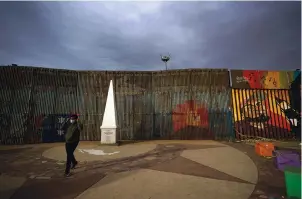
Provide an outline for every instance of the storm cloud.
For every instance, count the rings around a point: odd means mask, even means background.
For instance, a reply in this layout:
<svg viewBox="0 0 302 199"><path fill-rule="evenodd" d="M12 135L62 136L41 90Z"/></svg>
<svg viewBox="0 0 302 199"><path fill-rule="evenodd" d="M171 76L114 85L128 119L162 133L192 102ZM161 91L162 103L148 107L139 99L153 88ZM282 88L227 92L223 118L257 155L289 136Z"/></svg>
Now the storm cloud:
<svg viewBox="0 0 302 199"><path fill-rule="evenodd" d="M80 70L160 70L165 68L160 59L160 54L171 54L170 69L189 68L270 69L284 70L301 68L301 2L282 2L278 1L262 2L223 2L218 2L0 2L0 64L11 64Z"/></svg>

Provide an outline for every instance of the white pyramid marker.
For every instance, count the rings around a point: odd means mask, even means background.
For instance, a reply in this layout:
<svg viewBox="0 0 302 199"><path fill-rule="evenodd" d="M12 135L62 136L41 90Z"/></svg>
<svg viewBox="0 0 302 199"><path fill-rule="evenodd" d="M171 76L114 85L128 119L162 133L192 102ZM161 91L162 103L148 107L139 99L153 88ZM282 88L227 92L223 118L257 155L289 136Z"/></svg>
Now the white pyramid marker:
<svg viewBox="0 0 302 199"><path fill-rule="evenodd" d="M116 110L114 96L113 83L111 79L108 91L107 99L104 112L102 126L100 127L101 131L101 143L104 144L115 144L116 142L116 127L117 129L116 120Z"/></svg>

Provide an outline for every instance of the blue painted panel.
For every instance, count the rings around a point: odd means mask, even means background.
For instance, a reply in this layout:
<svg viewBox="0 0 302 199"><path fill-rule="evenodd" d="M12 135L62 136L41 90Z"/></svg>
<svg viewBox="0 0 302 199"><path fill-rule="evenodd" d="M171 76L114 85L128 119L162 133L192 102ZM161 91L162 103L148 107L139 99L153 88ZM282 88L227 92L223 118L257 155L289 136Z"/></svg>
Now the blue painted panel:
<svg viewBox="0 0 302 199"><path fill-rule="evenodd" d="M43 120L42 129L43 127L42 136L42 142L46 143L53 142L64 142L64 136L65 132L60 130L65 122L66 122L69 116L69 114L50 114Z"/></svg>

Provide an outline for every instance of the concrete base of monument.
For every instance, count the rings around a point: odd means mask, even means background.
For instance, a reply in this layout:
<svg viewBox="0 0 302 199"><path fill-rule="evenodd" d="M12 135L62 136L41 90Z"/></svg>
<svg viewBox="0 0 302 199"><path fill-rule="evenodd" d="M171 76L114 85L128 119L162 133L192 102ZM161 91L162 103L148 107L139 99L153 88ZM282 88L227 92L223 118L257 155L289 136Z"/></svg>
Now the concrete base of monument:
<svg viewBox="0 0 302 199"><path fill-rule="evenodd" d="M119 146L113 145L107 145L97 144L91 145L93 144L87 144L84 142L80 143L74 153L75 157L79 162L92 161L105 161L128 157L135 156L146 153L155 149L157 144L151 143L140 143L124 145ZM66 155L64 143L60 146L56 146L45 151L44 151L42 155L47 158L52 159L59 161L66 161Z"/></svg>
<svg viewBox="0 0 302 199"><path fill-rule="evenodd" d="M101 127L101 144L110 145L116 145L117 143L117 141L116 136L117 138L116 131L116 127L112 128L106 127L108 128L104 127Z"/></svg>

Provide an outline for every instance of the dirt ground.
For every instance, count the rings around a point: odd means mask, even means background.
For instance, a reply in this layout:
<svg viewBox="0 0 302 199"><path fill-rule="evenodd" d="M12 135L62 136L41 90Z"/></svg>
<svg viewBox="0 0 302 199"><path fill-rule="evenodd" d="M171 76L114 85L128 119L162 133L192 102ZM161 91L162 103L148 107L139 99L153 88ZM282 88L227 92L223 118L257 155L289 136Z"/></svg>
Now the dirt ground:
<svg viewBox="0 0 302 199"><path fill-rule="evenodd" d="M204 147L222 147L220 146L201 146L189 144L158 144L156 149L144 154L133 157L103 162L98 161L90 162L81 162L78 168L74 171L74 175L69 178L63 178L64 163L48 159L41 156L42 152L53 146L52 145L42 145L39 147L31 147L30 145L25 148L18 148L0 150L0 171L1 175L18 176L27 176L27 181L14 194L11 199L37 198L52 199L62 198L67 199L71 199L83 192L108 174L144 168L162 171L166 171L185 174L212 178L217 179L241 182L242 180L214 170L208 167L201 166L180 156L181 152L187 149L198 149ZM253 146L242 143L237 143L225 142L225 144L240 150L251 158L257 167L258 171L258 182L253 193L249 199L276 197L274 198L285 198L286 192L284 181L284 173L274 168L273 159L266 159L255 154Z"/></svg>

